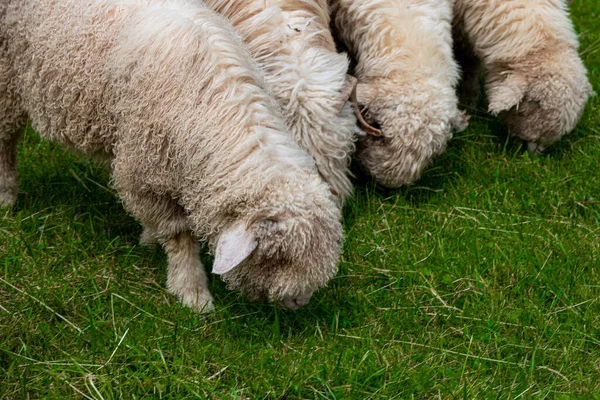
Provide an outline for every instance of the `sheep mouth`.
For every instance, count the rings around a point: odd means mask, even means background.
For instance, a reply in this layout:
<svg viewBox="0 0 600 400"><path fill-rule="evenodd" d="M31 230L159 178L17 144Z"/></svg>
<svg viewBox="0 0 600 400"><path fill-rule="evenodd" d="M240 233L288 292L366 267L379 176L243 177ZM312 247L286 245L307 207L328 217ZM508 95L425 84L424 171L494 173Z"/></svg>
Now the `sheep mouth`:
<svg viewBox="0 0 600 400"><path fill-rule="evenodd" d="M524 141L524 143L523 143L526 147L528 152L531 154L538 156L542 155L548 148L549 146L538 143Z"/></svg>
<svg viewBox="0 0 600 400"><path fill-rule="evenodd" d="M312 297L312 293L304 295L303 295L286 298L278 302L282 305L283 305L288 308L294 310L296 310L307 305Z"/></svg>

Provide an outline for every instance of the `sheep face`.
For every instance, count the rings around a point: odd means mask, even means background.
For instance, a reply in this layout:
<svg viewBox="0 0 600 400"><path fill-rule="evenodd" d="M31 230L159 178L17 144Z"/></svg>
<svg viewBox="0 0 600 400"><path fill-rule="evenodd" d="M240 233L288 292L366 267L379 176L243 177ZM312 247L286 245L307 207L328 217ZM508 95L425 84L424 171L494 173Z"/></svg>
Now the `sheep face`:
<svg viewBox="0 0 600 400"><path fill-rule="evenodd" d="M433 158L443 152L453 132L465 129L467 125L467 118L458 110L455 94L452 90L430 86L409 86L386 81L382 83L362 83L357 86L357 100L364 112L364 116L367 122L381 131L381 136L365 135L360 138L357 146L358 156L364 169L376 179L379 184L387 187L394 188L414 182Z"/></svg>
<svg viewBox="0 0 600 400"><path fill-rule="evenodd" d="M496 67L490 72L488 81L489 105L490 112L498 115L509 127L511 134L526 142L530 151L539 153L569 132L574 129L592 92L592 88L586 76L587 72L575 50L570 49L565 51L550 54L538 53L520 65L509 65Z"/></svg>
<svg viewBox="0 0 600 400"><path fill-rule="evenodd" d="M268 189L262 199L251 212L229 225L218 238L213 273L220 274L230 289L238 290L252 299L266 298L270 300L280 302L291 308L298 308L308 303L314 291L322 287L336 274L342 236L341 217L338 208L331 198L329 190L324 183L314 179L309 183L291 182L282 183L276 190Z"/></svg>

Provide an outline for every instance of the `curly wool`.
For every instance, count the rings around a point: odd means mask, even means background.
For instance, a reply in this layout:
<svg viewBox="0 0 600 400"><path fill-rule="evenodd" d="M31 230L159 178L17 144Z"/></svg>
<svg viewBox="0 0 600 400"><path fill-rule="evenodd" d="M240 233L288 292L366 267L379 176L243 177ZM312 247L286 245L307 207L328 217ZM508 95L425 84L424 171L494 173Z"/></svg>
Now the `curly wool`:
<svg viewBox="0 0 600 400"><path fill-rule="evenodd" d="M567 0L492 0L488 1L468 0L456 0L454 11L456 38L462 48L470 49L477 58L471 57L467 52L466 69L473 72L465 78L475 80L478 68L474 63L481 62L486 72L486 86L490 112L497 114L511 129L511 134L524 140L544 147L555 142L575 127L592 92L592 88L587 78L587 71L578 54L578 39L568 15Z"/></svg>
<svg viewBox="0 0 600 400"><path fill-rule="evenodd" d="M417 180L433 157L444 151L453 131L466 128L466 120L458 108L455 90L459 77L459 70L453 58L451 28L453 0L440 1L390 0L332 0L332 9L337 34L348 48L356 60L355 73L359 80L358 101L366 107L366 119L380 125L383 133L383 138L367 137L359 143L359 157L367 171L371 173L380 184L394 188Z"/></svg>
<svg viewBox="0 0 600 400"><path fill-rule="evenodd" d="M329 8L326 0L254 0L241 2L236 0L205 0L206 4L227 17L241 35L264 73L266 82L283 110L283 114L289 129L296 142L312 156L321 175L338 196L339 205L343 204L352 191L348 169L351 155L354 151L354 128L356 120L350 106L342 96L349 62L346 55L337 53L329 27Z"/></svg>
<svg viewBox="0 0 600 400"><path fill-rule="evenodd" d="M167 241L191 231L214 249L222 232L237 220L250 221L258 215L282 219L280 225L263 218L251 226L259 244L250 261L243 266L244 278L236 279L236 268L227 276L233 286L256 297L284 298L316 290L336 273L342 235L339 209L330 198L329 188L319 179L313 160L292 140L280 115L278 105L265 88L262 75L228 22L197 1L177 0L10 0L0 4L0 100L0 118L3 122L0 141L12 138L27 114L34 128L45 138L55 140L88 155L111 163L113 183L127 210L154 232L177 253L168 259L180 263L194 256L193 242ZM185 304L193 304L197 300L182 297ZM282 267L273 272L273 264Z"/></svg>

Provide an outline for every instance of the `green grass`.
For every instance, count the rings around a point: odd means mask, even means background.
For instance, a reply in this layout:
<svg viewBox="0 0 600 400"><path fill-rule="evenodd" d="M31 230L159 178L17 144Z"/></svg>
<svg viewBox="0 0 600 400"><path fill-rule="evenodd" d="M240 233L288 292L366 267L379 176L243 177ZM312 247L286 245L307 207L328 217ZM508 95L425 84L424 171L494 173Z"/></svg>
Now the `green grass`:
<svg viewBox="0 0 600 400"><path fill-rule="evenodd" d="M15 209L0 216L0 398L284 398L587 398L600 397L600 101L593 97L577 130L541 158L532 157L507 138L506 129L484 112L473 118L469 130L456 136L448 150L415 186L387 193L366 182L358 182L356 194L345 210L346 241L339 275L303 309L293 312L271 304L249 302L226 289L214 276L209 283L218 309L213 315L199 317L164 292L166 259L160 250L136 246L140 227L126 214L108 186L108 172L45 141L29 130L19 151L22 191ZM574 15L582 43L582 53L596 91L600 91L600 3L595 0L579 0L574 3Z"/></svg>

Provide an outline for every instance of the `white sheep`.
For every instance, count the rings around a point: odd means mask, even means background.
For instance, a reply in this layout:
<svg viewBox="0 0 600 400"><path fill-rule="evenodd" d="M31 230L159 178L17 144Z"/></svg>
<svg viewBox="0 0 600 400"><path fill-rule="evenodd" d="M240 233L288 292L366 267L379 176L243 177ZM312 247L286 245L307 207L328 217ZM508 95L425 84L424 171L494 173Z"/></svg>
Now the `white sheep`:
<svg viewBox="0 0 600 400"><path fill-rule="evenodd" d="M333 17L336 34L347 47L356 61L355 74L359 81L356 91L358 103L365 107L365 118L377 128L358 142L358 155L362 164L380 184L390 187L397 187L412 182L419 177L432 158L444 151L453 131L461 130L466 127L466 117L459 111L456 89L459 78L459 70L453 56L452 33L451 25L454 0L331 0Z"/></svg>
<svg viewBox="0 0 600 400"><path fill-rule="evenodd" d="M455 15L455 35L460 55L466 74L463 94L471 96L478 93L478 65L480 61L486 73L486 87L490 113L498 115L510 127L511 134L527 142L530 151L540 152L569 132L575 127L592 92L592 88L587 78L587 71L578 54L578 39L568 15L566 0L456 0L454 11Z"/></svg>
<svg viewBox="0 0 600 400"><path fill-rule="evenodd" d="M216 253L212 271L221 275L231 289L238 289L252 298L266 297L296 308L307 303L312 293L336 273L342 235L339 210L309 156L299 148L288 133L273 97L265 90L260 72L228 22L201 3L181 0L5 0L0 5L0 198L6 206L16 197L16 143L27 116L42 137L59 142L111 165L112 181L126 209L159 238L168 256L167 289L186 305L205 312L213 307L205 272L199 259L197 239L205 240Z"/></svg>
<svg viewBox="0 0 600 400"><path fill-rule="evenodd" d="M323 179L330 184L333 193L337 195L339 204L343 204L352 191L348 169L351 156L354 151L354 129L356 122L352 108L348 102L355 80L346 78L349 61L346 55L337 53L334 41L329 28L330 20L327 0L250 0L241 2L237 0L205 0L206 4L227 17L243 38L263 72L268 86L281 106L289 129L296 142L312 156Z"/></svg>

